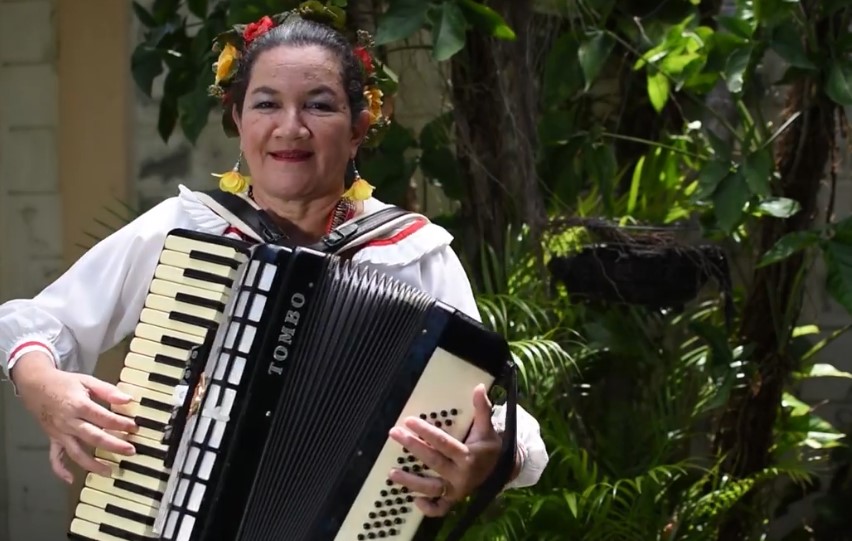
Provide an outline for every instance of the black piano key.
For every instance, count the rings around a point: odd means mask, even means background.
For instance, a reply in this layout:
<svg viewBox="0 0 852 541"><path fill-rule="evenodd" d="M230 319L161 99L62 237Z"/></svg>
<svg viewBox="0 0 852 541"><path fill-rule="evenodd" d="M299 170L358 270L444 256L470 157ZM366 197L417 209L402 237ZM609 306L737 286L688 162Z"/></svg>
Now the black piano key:
<svg viewBox="0 0 852 541"><path fill-rule="evenodd" d="M171 311L169 314L169 319L180 322L208 329L216 329L219 325L217 322L203 318L175 311Z"/></svg>
<svg viewBox="0 0 852 541"><path fill-rule="evenodd" d="M180 380L172 377L156 373L148 373L148 381L159 384L171 387L176 387L181 383Z"/></svg>
<svg viewBox="0 0 852 541"><path fill-rule="evenodd" d="M177 368L183 368L187 365L187 361L186 361L162 354L157 354L153 357L154 362Z"/></svg>
<svg viewBox="0 0 852 541"><path fill-rule="evenodd" d="M183 275L187 278L199 280L213 284L217 284L222 285L228 288L233 288L233 279L195 269L188 268L183 270Z"/></svg>
<svg viewBox="0 0 852 541"><path fill-rule="evenodd" d="M137 494L144 497L150 498L156 501L160 501L163 496L162 492L139 486L133 483L120 479L116 479L112 481L116 488Z"/></svg>
<svg viewBox="0 0 852 541"><path fill-rule="evenodd" d="M142 397L139 402L141 406L147 407L168 413L171 412L174 407L173 405L168 404L146 397Z"/></svg>
<svg viewBox="0 0 852 541"><path fill-rule="evenodd" d="M150 429L156 431L163 432L167 426L165 424L149 419L138 416L135 416L134 420L137 426Z"/></svg>
<svg viewBox="0 0 852 541"><path fill-rule="evenodd" d="M199 250L190 250L189 255L190 259L207 262L228 267L233 269L237 269L240 263L237 261L228 257L213 254Z"/></svg>
<svg viewBox="0 0 852 541"><path fill-rule="evenodd" d="M117 527L105 524L101 524L98 528L100 532L127 541L156 541L157 538L149 537L129 532Z"/></svg>
<svg viewBox="0 0 852 541"><path fill-rule="evenodd" d="M150 478L155 478L164 481L168 481L169 475L167 472L160 472L136 463L130 462L126 460L122 460L118 463L120 468L140 474Z"/></svg>
<svg viewBox="0 0 852 541"><path fill-rule="evenodd" d="M198 345L197 343L190 341L178 338L168 335L163 335L160 342L163 345L185 350L190 350Z"/></svg>
<svg viewBox="0 0 852 541"><path fill-rule="evenodd" d="M134 447L137 455L143 456L147 456L161 460L164 460L166 456L166 451L164 450L148 446L137 442L133 442Z"/></svg>
<svg viewBox="0 0 852 541"><path fill-rule="evenodd" d="M225 311L225 304L222 302L202 297L180 292L179 292L175 296L176 301L215 310L221 313Z"/></svg>
<svg viewBox="0 0 852 541"><path fill-rule="evenodd" d="M107 504L103 510L107 513L128 520L146 525L147 526L153 526L155 522L155 517L143 515L123 508L113 504Z"/></svg>

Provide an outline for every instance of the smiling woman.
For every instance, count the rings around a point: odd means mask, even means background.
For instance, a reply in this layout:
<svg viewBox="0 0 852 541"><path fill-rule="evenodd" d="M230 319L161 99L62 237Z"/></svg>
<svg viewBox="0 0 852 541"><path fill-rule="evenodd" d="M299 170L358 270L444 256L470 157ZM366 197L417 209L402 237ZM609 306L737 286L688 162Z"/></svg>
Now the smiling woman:
<svg viewBox="0 0 852 541"><path fill-rule="evenodd" d="M232 190L248 206L271 217L292 246L313 243L334 228L390 207L373 197L362 179L356 180L357 189L346 190L345 177L366 137L387 121L374 111L375 87L366 85L376 68L361 41L355 48L333 27L290 13L272 18L266 17L229 36L218 59L216 92L227 106L226 122L234 125L250 176ZM133 400L114 386L91 377L98 355L135 331L166 236L176 228L256 242L260 239L243 222L208 205L205 197L181 187L180 194L163 202L94 247L65 274L34 298L14 300L0 306L0 361L13 380L22 401L38 419L51 441L51 464L57 475L69 482L72 477L62 459L69 457L87 470L109 475L109 470L83 449L87 444L117 455L133 455L134 446L113 431L136 432L135 422L95 403L96 398L116 406ZM448 436L417 416L407 420L388 434L434 471L435 476L421 476L398 469L388 474L396 482L423 496L415 501L426 515L441 516L481 485L495 467L501 447L506 408L492 408L483 385L472 389L473 427L463 441ZM417 217L358 247L351 260L413 286L479 321L479 316L467 276L451 246L452 236L423 217ZM535 484L548 460L536 420L518 408L516 469L509 487Z"/></svg>

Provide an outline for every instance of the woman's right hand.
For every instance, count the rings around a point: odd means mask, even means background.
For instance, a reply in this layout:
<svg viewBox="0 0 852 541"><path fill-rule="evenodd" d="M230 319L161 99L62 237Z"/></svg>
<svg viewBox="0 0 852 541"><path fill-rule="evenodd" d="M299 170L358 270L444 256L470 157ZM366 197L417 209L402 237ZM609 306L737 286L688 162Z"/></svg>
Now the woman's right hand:
<svg viewBox="0 0 852 541"><path fill-rule="evenodd" d="M135 448L128 442L107 431L113 431L133 433L138 429L132 419L118 414L92 400L98 399L109 404L125 404L133 399L116 387L89 375L66 372L56 368L52 360L43 352L33 351L21 357L15 365L10 375L26 408L33 414L51 440L50 459L54 473L69 484L73 481L73 476L64 463L64 456L68 457L86 470L105 476L110 476L111 468L94 459L85 445L128 456L135 454Z"/></svg>

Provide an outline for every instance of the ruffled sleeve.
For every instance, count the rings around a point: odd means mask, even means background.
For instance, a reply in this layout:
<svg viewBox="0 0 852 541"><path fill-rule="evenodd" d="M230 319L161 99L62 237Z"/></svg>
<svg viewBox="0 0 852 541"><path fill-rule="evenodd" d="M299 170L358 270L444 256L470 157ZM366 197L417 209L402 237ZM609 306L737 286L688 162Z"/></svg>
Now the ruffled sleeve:
<svg viewBox="0 0 852 541"><path fill-rule="evenodd" d="M219 233L222 225L211 220L212 213L192 212L193 199L184 194L164 201L97 244L72 265L64 274L32 299L15 299L0 305L0 365L5 376L24 354L36 350L45 351L62 370L93 373L99 354L114 346L132 332L137 322L166 234L177 227Z"/></svg>

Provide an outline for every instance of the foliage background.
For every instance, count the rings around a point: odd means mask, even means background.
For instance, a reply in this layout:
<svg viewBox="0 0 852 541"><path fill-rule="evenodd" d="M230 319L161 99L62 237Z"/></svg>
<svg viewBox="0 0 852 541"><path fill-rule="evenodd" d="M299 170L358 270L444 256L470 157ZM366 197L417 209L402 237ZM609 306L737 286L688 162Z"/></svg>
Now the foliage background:
<svg viewBox="0 0 852 541"><path fill-rule="evenodd" d="M397 121L381 146L360 156L359 168L387 200L418 209L423 189L440 193L452 211L433 218L452 230L474 281L484 322L509 337L523 374L524 405L539 418L552 460L538 486L506 493L469 539L737 540L766 538L771 519L817 488L824 489L814 512L785 535L790 539L849 540L850 459L842 433L851 427L833 427L798 395L807 379L851 377L820 359L820 352L845 329L827 335L803 315L806 287L825 268L824 286L839 305L852 311L852 220L834 218L838 154L846 127L843 107L852 104L849 22L852 3L845 0L669 0L664 2L473 0L351 0L330 2L346 10L351 24L373 30L385 59L409 48L426 48L446 81L445 107L418 131ZM280 0L155 0L146 7L134 3L135 15L148 30L130 60L137 86L150 96L155 78L165 79L157 132L166 140L177 132L194 142L217 113L205 90L212 81L212 38L231 24L249 22L299 3ZM725 268L731 269L730 295L726 291ZM772 107L772 96L780 96L783 107Z"/></svg>

